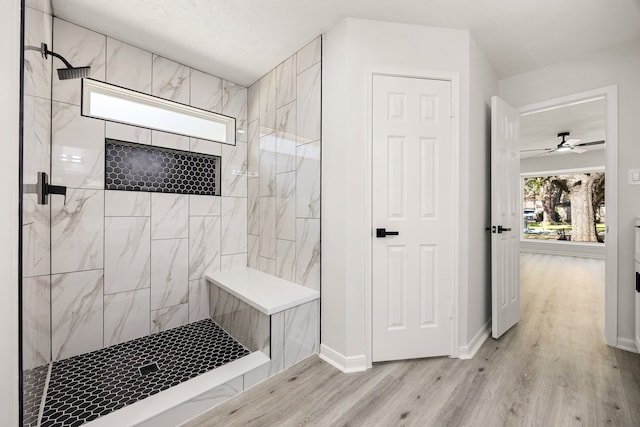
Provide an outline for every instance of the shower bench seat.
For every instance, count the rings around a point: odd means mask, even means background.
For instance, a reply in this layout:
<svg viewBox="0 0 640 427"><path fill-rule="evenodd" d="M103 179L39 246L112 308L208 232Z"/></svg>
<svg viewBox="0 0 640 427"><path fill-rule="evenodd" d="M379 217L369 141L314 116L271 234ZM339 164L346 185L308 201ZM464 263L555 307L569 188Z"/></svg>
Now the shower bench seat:
<svg viewBox="0 0 640 427"><path fill-rule="evenodd" d="M248 267L244 268L210 274L206 275L208 281L216 286L258 310L266 315L272 315L290 308L319 299L319 292Z"/></svg>

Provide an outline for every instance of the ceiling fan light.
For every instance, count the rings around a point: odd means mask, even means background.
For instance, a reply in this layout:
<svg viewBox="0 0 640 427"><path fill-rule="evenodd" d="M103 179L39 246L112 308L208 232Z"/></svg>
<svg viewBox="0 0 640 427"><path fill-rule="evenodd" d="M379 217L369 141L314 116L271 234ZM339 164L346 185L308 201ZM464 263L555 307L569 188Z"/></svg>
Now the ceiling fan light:
<svg viewBox="0 0 640 427"><path fill-rule="evenodd" d="M555 151L560 152L566 152L571 151L571 147L567 146L561 146Z"/></svg>

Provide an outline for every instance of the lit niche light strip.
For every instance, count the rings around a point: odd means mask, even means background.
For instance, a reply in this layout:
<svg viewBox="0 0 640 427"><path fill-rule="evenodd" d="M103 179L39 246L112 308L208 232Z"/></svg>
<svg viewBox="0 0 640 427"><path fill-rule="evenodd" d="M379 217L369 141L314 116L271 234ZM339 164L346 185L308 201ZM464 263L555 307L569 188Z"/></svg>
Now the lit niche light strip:
<svg viewBox="0 0 640 427"><path fill-rule="evenodd" d="M218 142L235 145L235 119L222 115L127 89L91 79L84 78L82 82L82 115L95 118L127 124Z"/></svg>

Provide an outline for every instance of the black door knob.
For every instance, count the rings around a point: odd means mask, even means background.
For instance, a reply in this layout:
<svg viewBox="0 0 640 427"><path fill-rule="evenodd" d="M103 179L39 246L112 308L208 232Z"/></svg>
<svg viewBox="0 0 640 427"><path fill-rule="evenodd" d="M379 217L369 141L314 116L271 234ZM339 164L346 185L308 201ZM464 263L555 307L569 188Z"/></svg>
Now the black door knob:
<svg viewBox="0 0 640 427"><path fill-rule="evenodd" d="M386 229L384 228L377 228L376 231L376 237L379 238L383 238L389 235L399 235L399 232L397 231L386 231Z"/></svg>

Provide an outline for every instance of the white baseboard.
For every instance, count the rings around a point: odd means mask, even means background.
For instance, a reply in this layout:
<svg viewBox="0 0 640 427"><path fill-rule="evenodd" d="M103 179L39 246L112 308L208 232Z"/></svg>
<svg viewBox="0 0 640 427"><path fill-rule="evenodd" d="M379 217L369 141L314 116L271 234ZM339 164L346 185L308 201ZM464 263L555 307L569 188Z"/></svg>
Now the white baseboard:
<svg viewBox="0 0 640 427"><path fill-rule="evenodd" d="M639 354L640 352L640 336L637 336L636 339L635 343L636 345L636 349Z"/></svg>
<svg viewBox="0 0 640 427"><path fill-rule="evenodd" d="M468 345L460 346L459 351L459 358L465 360L473 358L481 346L490 335L491 329L491 319L489 319L480 329L474 336L470 341Z"/></svg>
<svg viewBox="0 0 640 427"><path fill-rule="evenodd" d="M349 373L365 371L367 368L366 363L366 359L364 355L354 356L345 356L325 345L321 343L319 358L345 373Z"/></svg>
<svg viewBox="0 0 640 427"><path fill-rule="evenodd" d="M638 347L636 341L633 339L626 338L617 336L617 344L615 347L619 349L631 352L638 353L639 353L639 351L640 347Z"/></svg>

